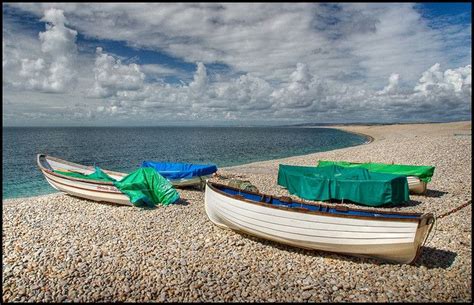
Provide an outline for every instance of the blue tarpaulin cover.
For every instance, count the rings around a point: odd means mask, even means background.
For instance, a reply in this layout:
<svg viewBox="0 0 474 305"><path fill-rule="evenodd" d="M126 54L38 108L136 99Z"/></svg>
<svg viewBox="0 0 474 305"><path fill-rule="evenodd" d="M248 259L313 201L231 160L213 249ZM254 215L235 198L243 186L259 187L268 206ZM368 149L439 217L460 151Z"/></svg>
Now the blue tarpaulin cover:
<svg viewBox="0 0 474 305"><path fill-rule="evenodd" d="M204 164L206 165L187 163L177 163L163 162L143 161L141 167L148 167L153 168L161 175L170 180L183 179L187 179L200 176L211 175L217 171L217 166L212 164Z"/></svg>

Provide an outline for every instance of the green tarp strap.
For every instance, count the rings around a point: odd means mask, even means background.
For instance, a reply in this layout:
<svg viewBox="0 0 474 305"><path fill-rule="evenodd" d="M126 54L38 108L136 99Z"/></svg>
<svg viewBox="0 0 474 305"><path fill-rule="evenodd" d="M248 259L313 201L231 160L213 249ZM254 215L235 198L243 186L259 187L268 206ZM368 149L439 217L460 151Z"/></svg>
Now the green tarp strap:
<svg viewBox="0 0 474 305"><path fill-rule="evenodd" d="M76 172L70 172L55 170L55 172L68 176L78 178L91 180L112 182L121 192L127 195L135 206L143 206L168 205L176 202L179 198L179 193L176 191L171 183L152 168L140 168L126 176L119 181L117 181L102 171L99 167L95 167L95 172L91 174L87 175Z"/></svg>
<svg viewBox="0 0 474 305"><path fill-rule="evenodd" d="M435 167L433 166L419 166L409 165L395 164L375 163L371 162L363 163L359 163L344 161L333 161L319 160L318 165L320 167L331 165L335 165L354 168L358 167L360 168L364 168L372 172L384 173L400 175L409 176L414 176L418 177L421 181L426 182L430 182L433 175Z"/></svg>
<svg viewBox="0 0 474 305"><path fill-rule="evenodd" d="M409 190L406 176L368 172L368 170L361 168L346 168L334 165L322 167L293 166L280 164L278 174L278 184L286 188L290 194L294 194L302 198L309 200L319 200L324 201L333 199L340 200L347 200L369 206L377 206L389 204L399 204L409 200Z"/></svg>

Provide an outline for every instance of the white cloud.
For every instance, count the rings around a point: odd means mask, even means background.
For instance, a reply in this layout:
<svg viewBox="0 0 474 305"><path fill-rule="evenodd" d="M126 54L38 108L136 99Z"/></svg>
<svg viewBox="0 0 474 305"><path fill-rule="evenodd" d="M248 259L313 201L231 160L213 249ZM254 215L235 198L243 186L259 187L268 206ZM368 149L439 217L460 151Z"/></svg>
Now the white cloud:
<svg viewBox="0 0 474 305"><path fill-rule="evenodd" d="M273 89L268 82L260 78L246 74L241 76L238 78L231 81L218 83L214 84L211 95L214 96L214 102L210 105L219 106L218 108L256 110L262 110L270 108L272 104L270 100L272 91Z"/></svg>
<svg viewBox="0 0 474 305"><path fill-rule="evenodd" d="M14 48L3 54L9 58L3 61L3 67L13 69L13 71L9 71L6 82L18 88L23 88L31 90L38 90L46 92L64 92L74 86L74 82L76 77L75 66L75 58L77 54L77 48L75 43L77 32L66 27L65 24L66 20L61 10L50 9L45 12L45 17L41 20L47 22L46 27L46 32L39 32L39 39L41 43L41 53L39 58L25 58L26 54ZM4 41L4 50L6 46Z"/></svg>
<svg viewBox="0 0 474 305"><path fill-rule="evenodd" d="M17 110L14 115L21 115L20 89L45 92L61 92L80 101L85 105L74 108L75 118L94 119L94 113L130 121L153 122L176 118L191 120L237 119L247 121L276 120L280 122L348 120L352 121L465 118L470 116L471 82L471 64L466 59L466 47L459 52L452 46L470 35L470 27L431 28L411 4L325 4L307 3L285 4L247 3L199 4L142 4L102 3L91 5L55 3L8 4L37 14L47 25L45 31L32 38L23 32L15 33L15 27L7 22L4 30L3 47L4 89ZM156 64L127 64L111 51L98 48L95 55L81 54L76 47L77 30L87 38L119 40L139 49L156 50L183 61L197 63L193 76L184 74L184 69ZM224 64L231 71L224 76L210 69L212 63ZM163 79L168 76L182 79L181 85L167 84ZM13 95L10 85L17 90ZM452 66L460 61L462 65Z"/></svg>
<svg viewBox="0 0 474 305"><path fill-rule="evenodd" d="M190 62L202 62L206 64L218 61L226 64L238 71L249 73L267 80L285 80L298 62L306 64L310 72L324 78L361 73L369 79L373 87L379 86L386 77L401 66L405 67L407 74L403 79L417 81L414 77L436 62L446 63L457 50L453 48L446 50L444 46L456 41L470 33L470 26L451 28L430 28L414 8L414 4L356 4L282 3L278 5L267 3L175 4L139 4L114 4L108 3L91 5L38 3L14 5L38 14L45 7L58 7L67 12L72 24L84 34L94 38L125 41L132 46L159 50Z"/></svg>
<svg viewBox="0 0 474 305"><path fill-rule="evenodd" d="M390 77L389 78L389 84L386 86L380 91L378 91L378 94L392 94L397 92L399 88L400 75L396 73L392 73Z"/></svg>
<svg viewBox="0 0 474 305"><path fill-rule="evenodd" d="M420 92L419 86L411 90L398 90L400 75L392 73L388 85L382 90L364 90L357 86L343 85L337 82L320 79L308 73L304 65L299 63L286 84L273 85L260 78L247 74L226 82L207 83L205 64L198 63L193 82L187 85L174 86L161 84L146 84L143 89L130 95L117 96L116 102L109 105L108 115L116 115L121 108L123 113L129 113L133 110L136 115L146 117L165 117L179 113L181 117L192 119L219 119L224 116L239 118L243 120L275 119L279 117L280 122L291 121L317 121L344 120L350 117L352 121L370 121L387 120L397 121L434 118L439 119L446 117L453 118L470 112L470 66L453 70L439 71L439 66L427 70L420 78L420 85L424 89ZM125 101L134 101L134 103L122 103ZM463 83L460 91L458 83Z"/></svg>
<svg viewBox="0 0 474 305"><path fill-rule="evenodd" d="M190 93L197 98L201 97L203 93L206 89L208 82L208 78L206 69L203 63L198 61L197 66L197 70L195 74L194 73L194 78L192 82L189 85Z"/></svg>
<svg viewBox="0 0 474 305"><path fill-rule="evenodd" d="M44 12L44 17L40 20L46 22L46 32L39 32L39 38L42 43L41 48L44 53L54 57L67 57L77 52L77 48L75 42L77 34L77 31L70 29L65 26L66 20L62 10L52 8Z"/></svg>
<svg viewBox="0 0 474 305"><path fill-rule="evenodd" d="M425 96L445 92L454 94L471 93L471 65L452 70L451 68L443 72L439 69L441 64L437 63L423 73L418 83L415 87L414 90Z"/></svg>
<svg viewBox="0 0 474 305"><path fill-rule="evenodd" d="M279 106L289 108L305 108L311 106L313 100L316 96L310 94L315 92L310 92L311 82L312 78L309 73L306 65L298 62L296 69L290 76L291 81L286 87L276 90L272 93L272 97L276 102Z"/></svg>
<svg viewBox="0 0 474 305"><path fill-rule="evenodd" d="M94 71L94 80L95 78L94 86L89 94L94 97L109 97L117 95L118 92L125 91L133 91L141 89L146 75L140 71L140 67L136 64L132 64L126 65L122 64L120 60L115 58L114 57L103 52L102 48L98 47L96 51L96 57Z"/></svg>

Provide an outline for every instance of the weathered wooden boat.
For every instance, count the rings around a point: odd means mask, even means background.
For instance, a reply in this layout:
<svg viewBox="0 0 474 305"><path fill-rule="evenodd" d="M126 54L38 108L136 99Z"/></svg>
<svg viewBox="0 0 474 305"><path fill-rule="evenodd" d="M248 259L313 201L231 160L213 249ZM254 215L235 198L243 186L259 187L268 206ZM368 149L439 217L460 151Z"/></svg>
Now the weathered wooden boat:
<svg viewBox="0 0 474 305"><path fill-rule="evenodd" d="M129 174L107 170L103 170L98 167L85 166L42 154L37 154L37 163L46 180L53 188L71 195L100 202L107 202L124 205L143 206L168 205L179 201L179 194L168 180L151 168L139 168Z"/></svg>
<svg viewBox="0 0 474 305"><path fill-rule="evenodd" d="M47 182L54 188L58 190L74 196L101 202L107 202L116 204L133 206L128 196L122 193L112 182L83 179L61 174L54 171L72 172L87 175L95 172L94 167L82 165L46 155L42 154L37 154L37 164L44 176ZM107 170L103 170L106 174L115 179L120 180L128 174Z"/></svg>
<svg viewBox="0 0 474 305"><path fill-rule="evenodd" d="M424 194L427 190L427 183L431 181L431 177L433 176L435 167L433 166L420 166L400 164L393 164L369 162L364 163L343 161L335 161L319 160L318 166L324 166L335 165L354 168L364 168L372 172L395 174L403 175L406 176L410 192L416 194Z"/></svg>
<svg viewBox="0 0 474 305"><path fill-rule="evenodd" d="M414 262L420 253L422 244L426 241L434 221L434 216L430 213L425 214L393 212L369 209L356 209L297 201L287 197L274 197L269 195L247 191L207 181L205 193L205 209L210 221L218 226L246 233L258 237L302 248L334 252L348 255L373 257L402 264L406 264Z"/></svg>
<svg viewBox="0 0 474 305"><path fill-rule="evenodd" d="M143 161L141 167L150 167L156 170L161 175L170 181L175 187L200 186L202 190L205 186L205 181L211 177L217 170L217 166L213 164L199 164L187 163L169 162L165 162Z"/></svg>

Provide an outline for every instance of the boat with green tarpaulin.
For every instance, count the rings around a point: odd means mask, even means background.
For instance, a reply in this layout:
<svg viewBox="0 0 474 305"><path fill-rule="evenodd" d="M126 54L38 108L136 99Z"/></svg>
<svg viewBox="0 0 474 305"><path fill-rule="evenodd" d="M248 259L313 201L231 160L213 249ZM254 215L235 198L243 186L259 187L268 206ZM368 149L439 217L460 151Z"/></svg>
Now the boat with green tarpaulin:
<svg viewBox="0 0 474 305"><path fill-rule="evenodd" d="M347 168L335 165L330 165L322 167L296 166L280 164L278 174L278 185L285 187L290 194L294 194L301 198L309 200L325 201L332 200L348 200L352 202L368 206L376 206L400 204L409 201L409 191L406 177L399 175L369 172L366 168Z"/></svg>
<svg viewBox="0 0 474 305"><path fill-rule="evenodd" d="M403 175L407 177L410 192L417 194L422 194L426 192L427 188L427 183L430 182L435 170L434 166L407 165L403 164L391 164L371 162L360 163L344 161L337 161L319 160L318 167L321 167L331 165L335 165L352 168L365 168L371 172Z"/></svg>
<svg viewBox="0 0 474 305"><path fill-rule="evenodd" d="M37 154L37 163L47 182L54 188L58 190L77 197L102 202L106 202L124 205L144 207L150 207L158 205L168 205L176 202L180 199L179 194L168 180L151 168L139 168L131 173L127 174L108 170L103 170L97 166L93 167L71 162L43 154Z"/></svg>

